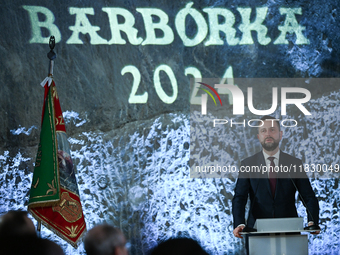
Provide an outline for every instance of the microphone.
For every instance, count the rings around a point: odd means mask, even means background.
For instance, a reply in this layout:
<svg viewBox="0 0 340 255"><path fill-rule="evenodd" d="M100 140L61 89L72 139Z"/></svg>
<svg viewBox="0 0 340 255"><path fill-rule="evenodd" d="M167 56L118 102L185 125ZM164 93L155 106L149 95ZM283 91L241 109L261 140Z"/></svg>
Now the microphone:
<svg viewBox="0 0 340 255"><path fill-rule="evenodd" d="M288 176L296 189L298 192L298 194L301 200L307 211L311 217L314 223L314 225L308 226L304 228L304 230L308 230L309 232L309 230L320 231L321 229L317 223L314 219L312 214L309 209L302 196L300 193L300 192L290 175L288 172Z"/></svg>

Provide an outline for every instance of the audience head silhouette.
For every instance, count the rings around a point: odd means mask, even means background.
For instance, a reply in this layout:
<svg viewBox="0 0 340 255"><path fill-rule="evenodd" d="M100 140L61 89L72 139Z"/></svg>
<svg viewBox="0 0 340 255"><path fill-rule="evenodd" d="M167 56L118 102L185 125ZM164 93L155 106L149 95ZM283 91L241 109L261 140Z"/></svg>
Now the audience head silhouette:
<svg viewBox="0 0 340 255"><path fill-rule="evenodd" d="M127 255L128 253L126 246L126 240L121 230L110 225L106 224L101 224L103 225L98 225L89 230L85 238L84 245L87 255Z"/></svg>
<svg viewBox="0 0 340 255"><path fill-rule="evenodd" d="M31 219L27 215L27 211L9 211L9 212L0 217L0 255L23 255L21 254L29 255L64 255L62 248L57 244L47 239L38 238L36 234L35 228L33 223Z"/></svg>
<svg viewBox="0 0 340 255"><path fill-rule="evenodd" d="M31 219L28 218L27 213L26 211L9 211L9 212L3 215L0 219L0 237L7 236L11 236L15 235L16 236L21 235L19 236L26 235L36 235L35 228L33 223Z"/></svg>
<svg viewBox="0 0 340 255"><path fill-rule="evenodd" d="M208 253L200 246L198 242L192 239L188 238L171 238L161 243L156 247L153 249L150 255L208 255Z"/></svg>

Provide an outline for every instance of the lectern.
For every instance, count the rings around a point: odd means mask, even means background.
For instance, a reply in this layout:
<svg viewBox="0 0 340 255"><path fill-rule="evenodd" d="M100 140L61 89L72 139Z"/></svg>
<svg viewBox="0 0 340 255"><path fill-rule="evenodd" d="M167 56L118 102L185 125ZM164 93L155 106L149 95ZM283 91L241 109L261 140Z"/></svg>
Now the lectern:
<svg viewBox="0 0 340 255"><path fill-rule="evenodd" d="M257 255L259 254L264 255L304 255L308 254L308 238L306 234L301 234L301 232L312 232L303 229L303 218L281 218L261 219L257 219L254 228L257 229L257 232L242 232L249 235L249 255Z"/></svg>

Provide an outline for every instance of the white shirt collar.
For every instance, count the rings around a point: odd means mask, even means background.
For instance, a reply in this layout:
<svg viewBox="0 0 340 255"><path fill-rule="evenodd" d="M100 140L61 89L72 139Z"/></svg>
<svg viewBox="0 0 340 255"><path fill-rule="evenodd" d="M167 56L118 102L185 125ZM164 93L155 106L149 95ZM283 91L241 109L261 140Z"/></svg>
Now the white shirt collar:
<svg viewBox="0 0 340 255"><path fill-rule="evenodd" d="M271 156L264 152L264 150L262 150L265 160L268 160L268 157L274 157L275 159L273 160L277 160L278 163L279 160L280 150L276 151L278 152L276 153L275 154Z"/></svg>

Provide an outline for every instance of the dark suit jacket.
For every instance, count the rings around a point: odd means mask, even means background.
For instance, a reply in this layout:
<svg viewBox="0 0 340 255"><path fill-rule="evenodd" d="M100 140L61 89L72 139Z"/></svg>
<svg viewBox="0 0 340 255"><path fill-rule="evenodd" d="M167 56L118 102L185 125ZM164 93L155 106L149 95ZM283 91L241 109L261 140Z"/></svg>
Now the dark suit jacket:
<svg viewBox="0 0 340 255"><path fill-rule="evenodd" d="M296 189L293 183L294 182L310 213L307 210L308 221L314 221L315 224L318 224L319 218L319 205L308 179L304 171L300 172L300 168L302 161L281 151L280 150L279 165L291 167L290 173L283 173L279 172L276 187L275 196L273 199L269 184L268 173L254 173L240 172L235 189L235 194L232 203L232 210L234 221L234 228L241 224L245 224L249 227L253 227L257 218L273 218L298 217L295 202ZM262 151L242 161L240 166L266 166L265 160ZM245 206L248 199L248 194L251 202L247 223L245 223ZM296 172L293 171L295 165Z"/></svg>

